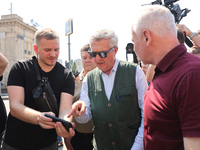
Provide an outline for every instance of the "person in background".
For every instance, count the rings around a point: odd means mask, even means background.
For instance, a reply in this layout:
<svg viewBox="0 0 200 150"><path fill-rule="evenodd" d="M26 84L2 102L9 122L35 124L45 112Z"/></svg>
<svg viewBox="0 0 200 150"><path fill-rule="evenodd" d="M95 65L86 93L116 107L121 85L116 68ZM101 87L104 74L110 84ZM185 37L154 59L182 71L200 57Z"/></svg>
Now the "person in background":
<svg viewBox="0 0 200 150"><path fill-rule="evenodd" d="M63 145L63 141L61 136L57 136L57 140L58 144L57 142L58 147L62 147Z"/></svg>
<svg viewBox="0 0 200 150"><path fill-rule="evenodd" d="M29 150L57 150L57 135L64 137L72 136L75 134L73 129L71 128L67 131L61 122L52 122L52 119L44 116L44 114L49 114L55 116L54 112L42 112L38 111L32 95L32 91L38 84L37 78L36 71L33 64L33 58L25 61L19 61L14 64L11 69L8 78L7 87L8 91L10 108L10 112L8 117L5 135L5 139L3 141L3 145L2 150L20 150L24 149ZM53 30L48 28L44 28L36 32L35 37L35 41L34 50L37 55L37 59L38 67L41 77L47 77L53 91L57 100L59 108L59 117L68 121L73 118L67 118L66 114L68 114L71 108L75 86L74 79L71 72L67 69L57 62L60 50L59 41L59 37L57 33Z"/></svg>
<svg viewBox="0 0 200 150"><path fill-rule="evenodd" d="M145 6L143 11L139 12L133 23L132 30L132 40L134 43L135 51L136 53L144 63L156 65L154 77L148 89L145 93L144 104L144 150L200 150L200 101L199 88L200 82L199 78L200 74L200 59L192 54L188 53L184 44L180 44L177 38L177 31L174 17L168 8L160 5L152 5L150 6Z"/></svg>
<svg viewBox="0 0 200 150"><path fill-rule="evenodd" d="M79 123L74 119L75 125L76 125L75 130L75 136L73 136L70 144L70 138L69 140L65 142L68 150L73 150L71 149L78 150L93 150L92 140L93 138L93 123L92 119L88 121L89 122L83 124ZM83 80L87 73L95 68L96 68L96 64L94 60L94 58L89 55L88 50L90 49L89 44L87 44L83 46L80 51L82 61L82 65L83 67L82 72L76 77L75 81L77 81L75 88L75 92L74 96L73 103L80 99L80 96L82 84Z"/></svg>
<svg viewBox="0 0 200 150"><path fill-rule="evenodd" d="M0 54L0 78L2 76L8 64L8 61L6 57L1 53Z"/></svg>
<svg viewBox="0 0 200 150"><path fill-rule="evenodd" d="M200 30L199 30L195 32L193 32L183 24L177 24L177 25L186 35L187 36L192 40L193 44L193 46L197 46L200 47Z"/></svg>
<svg viewBox="0 0 200 150"><path fill-rule="evenodd" d="M200 47L194 46L190 48L189 51L190 53L195 55L199 57L200 57Z"/></svg>
<svg viewBox="0 0 200 150"><path fill-rule="evenodd" d="M140 66L134 63L123 61L118 60L116 56L118 49L118 37L114 31L106 29L103 29L96 32L90 39L90 45L91 49L89 51L90 56L93 57L98 67L88 73L86 77L84 78L82 87L81 92L80 100L73 104L72 110L68 116L74 115L76 120L81 123L86 123L92 118L94 123L94 127L93 144L95 150L100 150L121 149L126 150L130 149L135 150L143 150L143 103L144 93L147 88L147 83L143 72Z"/></svg>
<svg viewBox="0 0 200 150"><path fill-rule="evenodd" d="M7 119L7 115L5 106L2 98L1 97L1 91L0 92L0 146L1 144L2 138L5 128L6 121ZM0 55L0 85L3 77L3 74L8 64L8 60L1 52ZM1 145L0 147L1 149ZM1 90L1 87L0 89Z"/></svg>
<svg viewBox="0 0 200 150"><path fill-rule="evenodd" d="M75 85L79 82L80 78L79 74L81 73L79 72L77 72L73 75L75 80Z"/></svg>
<svg viewBox="0 0 200 150"><path fill-rule="evenodd" d="M149 65L150 64L144 64L141 60L141 67L145 75L146 75Z"/></svg>

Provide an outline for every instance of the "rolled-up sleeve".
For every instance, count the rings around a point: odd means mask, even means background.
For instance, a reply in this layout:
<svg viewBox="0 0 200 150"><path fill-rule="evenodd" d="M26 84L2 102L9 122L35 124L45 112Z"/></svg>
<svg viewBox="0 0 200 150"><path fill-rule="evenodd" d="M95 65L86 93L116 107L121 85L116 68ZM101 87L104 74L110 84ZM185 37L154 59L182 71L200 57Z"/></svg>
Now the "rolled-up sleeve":
<svg viewBox="0 0 200 150"><path fill-rule="evenodd" d="M81 116L79 117L75 117L76 121L80 123L87 123L92 117L91 111L90 102L88 95L88 88L87 79L87 75L86 75L83 81L81 90L80 99L81 100L83 100L84 101L86 105L86 109L85 113Z"/></svg>

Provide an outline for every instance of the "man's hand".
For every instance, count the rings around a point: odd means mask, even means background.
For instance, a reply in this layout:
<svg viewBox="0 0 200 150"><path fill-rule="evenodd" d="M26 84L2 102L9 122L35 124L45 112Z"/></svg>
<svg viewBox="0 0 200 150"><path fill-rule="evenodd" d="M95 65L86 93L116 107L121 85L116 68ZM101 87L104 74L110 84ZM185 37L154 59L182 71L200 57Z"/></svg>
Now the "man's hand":
<svg viewBox="0 0 200 150"><path fill-rule="evenodd" d="M78 117L82 115L82 113L83 115L86 109L86 106L84 101L80 100L79 100L72 105L72 109L68 115L67 117L71 117L72 115L76 117Z"/></svg>
<svg viewBox="0 0 200 150"><path fill-rule="evenodd" d="M52 112L42 112L41 114L37 119L38 123L42 128L47 129L51 129L55 128L55 122L53 122L51 118L45 117L44 114L48 114L54 116L56 115Z"/></svg>
<svg viewBox="0 0 200 150"><path fill-rule="evenodd" d="M176 26L182 30L186 35L186 36L190 37L192 35L192 31L183 24L176 24Z"/></svg>
<svg viewBox="0 0 200 150"><path fill-rule="evenodd" d="M72 121L71 123L73 127L74 128L69 128L69 133L64 126L63 126L61 122L56 122L55 127L56 131L58 135L65 138L69 137L73 137L75 134L74 127L75 129L75 125Z"/></svg>

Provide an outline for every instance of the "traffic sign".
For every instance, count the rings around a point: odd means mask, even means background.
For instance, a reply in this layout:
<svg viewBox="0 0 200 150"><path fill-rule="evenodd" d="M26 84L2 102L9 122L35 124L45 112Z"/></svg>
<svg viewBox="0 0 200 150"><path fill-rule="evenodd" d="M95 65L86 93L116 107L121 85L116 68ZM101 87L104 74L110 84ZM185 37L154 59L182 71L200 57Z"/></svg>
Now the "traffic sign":
<svg viewBox="0 0 200 150"><path fill-rule="evenodd" d="M66 27L65 30L65 36L67 36L73 33L72 26L73 26L71 17L66 23L65 26Z"/></svg>

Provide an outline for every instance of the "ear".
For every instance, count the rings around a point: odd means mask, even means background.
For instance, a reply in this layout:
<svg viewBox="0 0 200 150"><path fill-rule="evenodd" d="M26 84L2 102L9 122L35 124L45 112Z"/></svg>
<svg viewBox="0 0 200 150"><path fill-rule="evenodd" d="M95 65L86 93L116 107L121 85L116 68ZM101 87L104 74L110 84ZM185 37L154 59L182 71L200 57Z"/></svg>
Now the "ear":
<svg viewBox="0 0 200 150"><path fill-rule="evenodd" d="M115 52L115 56L118 50L118 47L115 47L114 52Z"/></svg>
<svg viewBox="0 0 200 150"><path fill-rule="evenodd" d="M148 30L144 30L143 32L143 36L145 43L146 41L146 46L148 47L150 45L151 41L151 35L149 31Z"/></svg>
<svg viewBox="0 0 200 150"><path fill-rule="evenodd" d="M38 54L38 49L37 45L34 45L33 47L36 54Z"/></svg>

